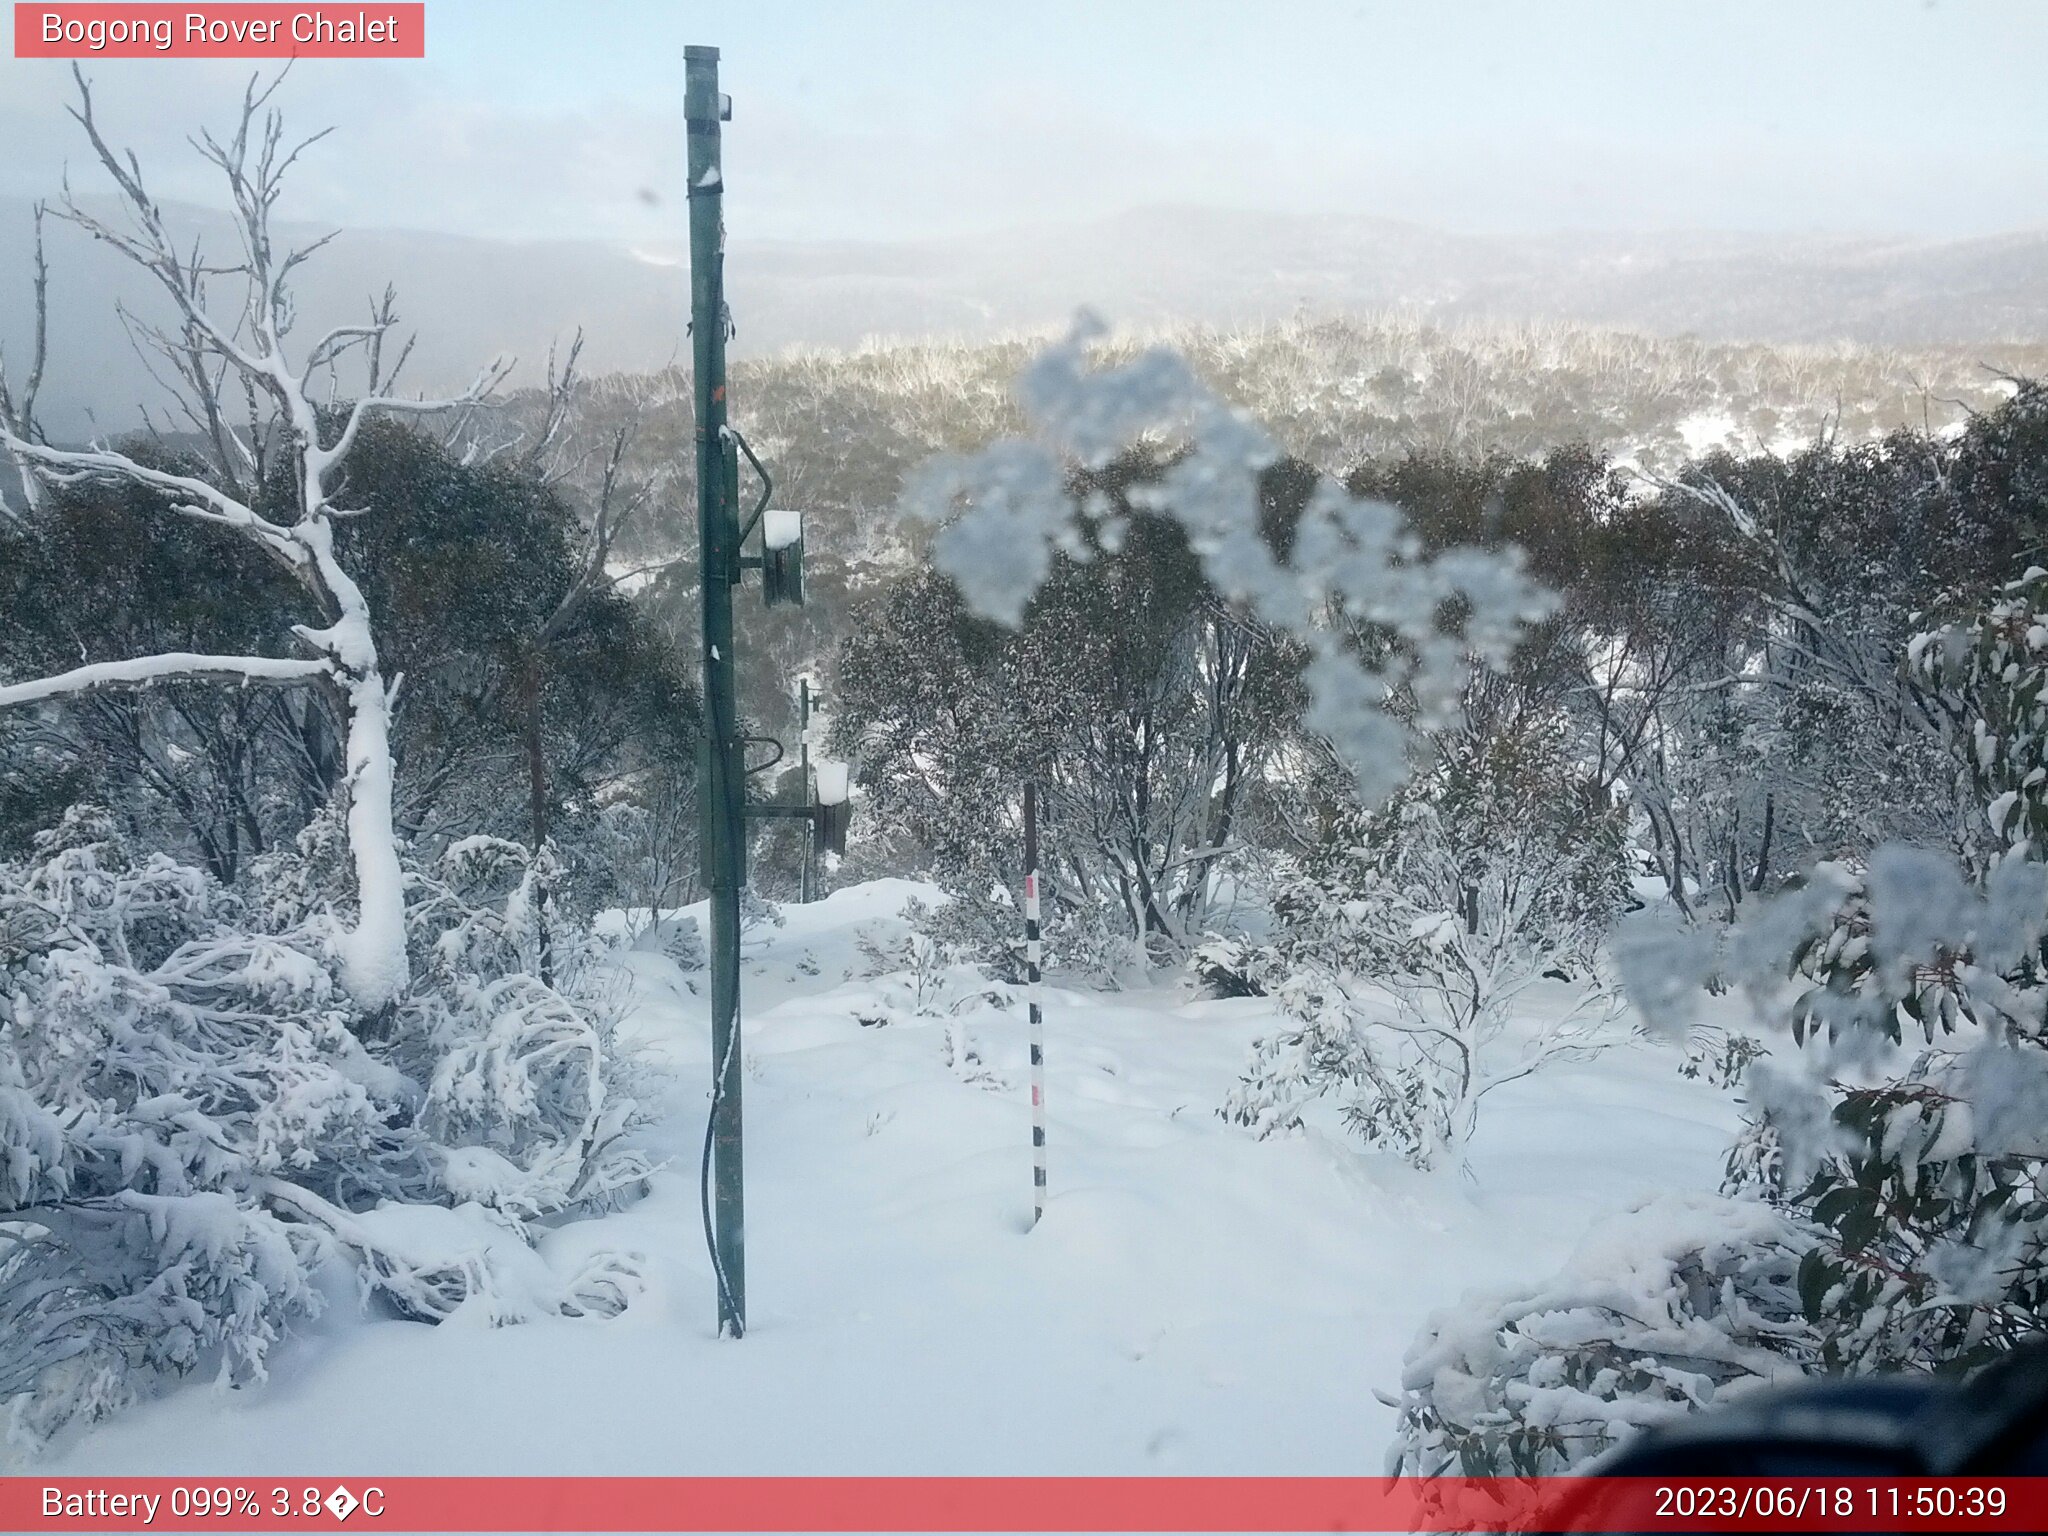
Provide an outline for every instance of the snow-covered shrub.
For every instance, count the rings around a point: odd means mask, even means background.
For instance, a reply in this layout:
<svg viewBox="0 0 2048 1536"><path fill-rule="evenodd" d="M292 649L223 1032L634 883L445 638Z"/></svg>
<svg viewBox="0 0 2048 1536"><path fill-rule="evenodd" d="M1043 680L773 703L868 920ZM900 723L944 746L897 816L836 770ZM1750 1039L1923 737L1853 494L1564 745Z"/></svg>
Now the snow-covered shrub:
<svg viewBox="0 0 2048 1536"><path fill-rule="evenodd" d="M1823 1234L1800 1278L1810 1313L1826 1324L1824 1360L1831 1369L1936 1368L1976 1364L2041 1328L2048 1311L2048 995L2040 975L2041 938L2048 921L2048 882L2036 861L2008 856L1974 887L1939 855L1897 848L1878 851L1865 871L1825 865L1806 891L1770 912L1795 985L1782 1016L1802 1055L1750 1071L1752 1120L1730 1160L1730 1187L1753 1187L1810 1220ZM1748 935L1752 947L1768 952L1768 930Z"/></svg>
<svg viewBox="0 0 2048 1536"><path fill-rule="evenodd" d="M0 1395L15 1439L32 1445L71 1420L107 1414L164 1378L210 1368L226 1381L254 1381L291 1320L316 1308L312 1270L329 1255L353 1261L367 1291L403 1315L440 1321L466 1306L496 1322L535 1314L608 1315L638 1286L630 1257L599 1254L581 1275L552 1279L527 1242L523 1219L605 1202L648 1170L621 1142L634 1110L619 1086L603 1012L520 969L536 942L523 849L456 848L435 872L415 872L413 984L375 1041L353 1032L360 1012L340 982L329 882L346 878L346 845L329 819L316 820L296 851L266 857L245 895L165 856L130 853L104 813L81 807L36 840L27 860L0 865L0 1317ZM476 1211L466 1228L446 1221L448 1204ZM483 1220L499 1235L494 1246L470 1241Z"/></svg>
<svg viewBox="0 0 2048 1536"><path fill-rule="evenodd" d="M767 899L750 886L743 886L740 891L739 912L740 931L743 938L751 933L757 935L762 928L779 928L786 925L786 919L780 903Z"/></svg>
<svg viewBox="0 0 2048 1536"><path fill-rule="evenodd" d="M1750 1065L1766 1053L1762 1041L1745 1032L1714 1026L1699 1026L1689 1033L1679 1071L1682 1076L1705 1081L1717 1087L1734 1089L1741 1085Z"/></svg>
<svg viewBox="0 0 2048 1536"><path fill-rule="evenodd" d="M879 1001L891 1017L958 1017L961 1013L1009 1006L1010 995L1004 983L992 981L979 966L961 961L918 925L933 909L913 900L905 905L904 916L914 924L909 931L889 940L870 932L858 941L867 975L879 983Z"/></svg>
<svg viewBox="0 0 2048 1536"><path fill-rule="evenodd" d="M1002 887L971 882L939 903L909 902L903 916L948 962L969 965L1002 982L1022 983L1026 972L1026 943L1023 911ZM1042 874L1041 961L1044 972L1063 971L1097 989L1116 992L1147 969L1146 951L1117 911L1096 903L1064 901Z"/></svg>
<svg viewBox="0 0 2048 1536"><path fill-rule="evenodd" d="M1293 1023L1260 1043L1223 1113L1261 1135L1297 1128L1308 1103L1334 1094L1346 1124L1366 1140L1425 1168L1463 1148L1485 1095L1554 1061L1601 1049L1619 1004L1596 961L1596 950L1620 898L1622 866L1610 819L1548 817L1530 803L1516 816L1475 815L1473 796L1420 789L1401 793L1382 811L1352 816L1313 854L1280 862L1271 892L1277 937L1264 945L1232 949L1230 968L1278 1000Z"/></svg>
<svg viewBox="0 0 2048 1536"><path fill-rule="evenodd" d="M1220 998L1259 996L1266 994L1258 975L1260 954L1258 946L1242 938L1225 935L1212 935L1195 948L1190 960L1191 968L1212 996Z"/></svg>
<svg viewBox="0 0 2048 1536"><path fill-rule="evenodd" d="M1802 1306L1798 1283L1814 1238L1795 1221L1761 1202L1717 1197L1668 1197L1594 1227L1562 1271L1535 1288L1469 1297L1433 1316L1405 1359L1398 1431L1387 1462L1390 1474L1551 1475L1568 1470L1635 1432L1802 1373L1820 1356L1820 1333Z"/></svg>
<svg viewBox="0 0 2048 1536"><path fill-rule="evenodd" d="M683 971L701 971L707 966L707 951L701 928L695 917L687 914L657 923L659 951Z"/></svg>
<svg viewBox="0 0 2048 1536"><path fill-rule="evenodd" d="M625 1083L610 1031L616 1007L594 962L597 947L584 929L543 918L534 897L552 866L552 854L503 840L477 837L452 844L432 865L409 871L408 933L419 983L398 1010L397 1052L427 1085L419 1123L435 1142L447 1191L519 1219L605 1205L646 1178L650 1166L625 1140L641 1113ZM544 951L553 985L540 978Z"/></svg>
<svg viewBox="0 0 2048 1536"><path fill-rule="evenodd" d="M1744 1283L1728 1288L1726 1266L1702 1265L1701 1276L1736 1298L1759 1276L1769 1281L1762 1299L1697 1315L1730 1344L1759 1344L1793 1370L1967 1370L2042 1332L2048 1311L2048 868L2042 861L2048 729L2048 627L2039 622L2048 574L2032 570L1975 619L1918 637L1908 655L1915 680L1966 725L1960 734L1997 846L1969 869L1927 849L1885 846L1865 860L1826 862L1719 942L1693 935L1627 947L1630 990L1654 1025L1678 1023L1706 975L1736 977L1760 1018L1782 1030L1784 1045L1747 1071L1749 1122L1728 1158L1729 1212L1771 1241L1742 1248ZM1535 1378L1521 1348L1465 1347L1476 1324L1438 1323L1414 1355L1396 1460L1490 1471L1502 1446L1562 1469L1641 1420L1641 1386L1697 1371L1698 1341L1653 1333L1629 1336L1633 1373L1572 1380L1547 1363ZM1598 1271L1637 1269L1671 1252L1652 1231L1633 1255L1623 1242L1544 1289L1546 1315L1572 1316L1581 1299L1609 1289ZM1574 1409L1588 1424L1610 1415L1596 1436L1556 1437L1560 1380L1591 1398ZM1683 1411L1705 1399L1662 1389L1653 1409Z"/></svg>
<svg viewBox="0 0 2048 1536"><path fill-rule="evenodd" d="M0 865L0 1316L0 1395L15 1439L34 1443L70 1419L110 1413L156 1379L210 1366L226 1381L261 1379L268 1353L290 1320L317 1305L307 1277L322 1246L319 1230L282 1219L259 1195L272 1179L337 1201L416 1196L433 1183L423 1144L408 1126L414 1096L401 1076L374 1061L348 1029L350 1009L321 936L298 927L275 934L248 931L237 900L200 871L124 849L104 814L79 808L38 841L26 862Z"/></svg>
<svg viewBox="0 0 2048 1536"><path fill-rule="evenodd" d="M990 975L1015 982L1024 977L1024 926L1022 914L1003 888L992 884L985 889L972 886L948 893L944 900L930 903L920 900L907 901L900 915L929 953L948 962L974 965ZM907 951L900 947L867 955L873 971L901 968L899 964L883 964L893 956L899 963Z"/></svg>
<svg viewBox="0 0 2048 1536"><path fill-rule="evenodd" d="M1961 742L1993 842L1973 873L1928 850L1882 848L1863 865L1821 865L1805 889L1777 903L1743 940L1754 993L1776 1009L1802 1053L1780 1070L1752 1069L1753 1122L1731 1163L1731 1180L1753 1179L1824 1232L1800 1279L1812 1316L1827 1320L1825 1362L1834 1369L1970 1367L2042 1330L2048 1302L2048 865L2048 573L2033 567L1975 615L1916 637L1907 651L1910 674L1965 724Z"/></svg>
<svg viewBox="0 0 2048 1536"><path fill-rule="evenodd" d="M894 977L909 1012L920 1015L937 1013L936 999L945 990L949 962L939 943L919 926L919 919L929 914L929 907L915 901L906 904L904 915L912 924L910 931L888 940L874 933L863 933L857 942L869 978Z"/></svg>
<svg viewBox="0 0 2048 1536"><path fill-rule="evenodd" d="M2004 589L1980 614L1917 634L1908 646L1907 669L1913 679L1945 695L1967 721L1966 764L1985 804L1984 816L1996 848L2037 860L2048 855L2048 701L2042 697L2048 686L2048 571L2034 565Z"/></svg>

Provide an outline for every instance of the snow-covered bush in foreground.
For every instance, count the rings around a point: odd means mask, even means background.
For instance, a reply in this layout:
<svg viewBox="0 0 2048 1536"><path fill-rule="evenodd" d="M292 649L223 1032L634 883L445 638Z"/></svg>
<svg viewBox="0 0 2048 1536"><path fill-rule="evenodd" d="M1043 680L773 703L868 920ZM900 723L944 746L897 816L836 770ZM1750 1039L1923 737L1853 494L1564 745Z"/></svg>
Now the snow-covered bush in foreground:
<svg viewBox="0 0 2048 1536"><path fill-rule="evenodd" d="M409 881L408 926L422 984L400 1009L400 1039L428 1086L420 1123L440 1147L442 1179L451 1193L519 1219L605 1205L644 1180L651 1169L624 1141L640 1110L618 1080L622 1069L611 1039L612 1001L605 995L587 935L553 918L544 927L533 892L549 876L554 856L496 838L470 838L451 846L430 869L415 869ZM556 985L547 985L536 974L544 944Z"/></svg>
<svg viewBox="0 0 2048 1536"><path fill-rule="evenodd" d="M1968 1370L2042 1332L2048 1312L2048 869L2043 863L2048 773L2038 758L2048 733L2048 573L2031 572L1977 618L1916 639L1908 665L1956 716L1996 848L1970 872L1925 849L1882 847L1863 863L1827 863L1720 942L1695 932L1625 944L1631 993L1653 1023L1679 1026L1709 975L1739 980L1760 1017L1783 1031L1782 1048L1748 1070L1749 1125L1729 1157L1729 1186L1748 1237L1701 1265L1691 1294L1753 1299L1693 1315L1729 1349L1760 1345L1800 1370ZM1646 1383L1657 1411L1697 1405L1700 1395L1667 1390L1674 1371L1696 1372L1699 1341L1631 1333L1632 1368L1572 1380L1518 1342L1527 1313L1570 1319L1614 1293L1602 1270L1640 1269L1662 1240L1649 1233L1638 1255L1607 1245L1599 1265L1578 1264L1526 1301L1486 1314L1497 1348L1463 1347L1475 1328L1440 1321L1418 1349L1406 1382L1399 1463L1488 1471L1501 1448L1563 1468L1637 1422ZM1553 1387L1567 1381L1587 1398L1571 1410L1600 1434L1559 1439Z"/></svg>
<svg viewBox="0 0 2048 1536"><path fill-rule="evenodd" d="M1814 1237L1785 1215L1758 1201L1699 1196L1667 1198L1596 1226L1561 1273L1534 1289L1472 1297L1433 1317L1405 1361L1399 1425L1387 1466L1390 1474L1547 1475L1568 1470L1628 1435L1802 1372L1819 1356L1820 1334L1803 1310L1797 1280Z"/></svg>
<svg viewBox="0 0 2048 1536"><path fill-rule="evenodd" d="M40 840L28 865L0 868L0 1311L0 1387L15 1438L34 1440L74 1415L96 1416L119 1406L148 1376L184 1373L216 1360L223 1380L256 1379L288 1319L316 1305L308 1277L321 1245L318 1230L282 1219L255 1192L269 1178L354 1201L425 1189L429 1176L419 1144L399 1127L408 1116L402 1080L373 1063L346 1027L347 1006L315 941L302 930L273 936L242 931L233 899L200 873L161 856L131 859L103 819L77 812Z"/></svg>
<svg viewBox="0 0 2048 1536"><path fill-rule="evenodd" d="M505 969L519 941L517 900L492 907L445 884L412 911L415 940L445 971L418 970L392 1039L364 1042L349 1028L357 1010L338 979L337 920L319 898L324 863L347 860L338 827L318 821L300 854L269 858L247 899L165 856L129 854L104 815L82 808L40 837L26 862L0 866L0 1391L13 1439L32 1445L70 1420L107 1414L160 1379L210 1368L225 1382L255 1381L291 1320L317 1308L314 1272L330 1256L353 1260L368 1292L403 1315L439 1321L472 1303L490 1319L617 1312L633 1287L632 1261L601 1258L568 1282L550 1278L527 1244L521 1219L603 1199L646 1168L616 1144L631 1107L612 1092L604 1034L567 999Z"/></svg>

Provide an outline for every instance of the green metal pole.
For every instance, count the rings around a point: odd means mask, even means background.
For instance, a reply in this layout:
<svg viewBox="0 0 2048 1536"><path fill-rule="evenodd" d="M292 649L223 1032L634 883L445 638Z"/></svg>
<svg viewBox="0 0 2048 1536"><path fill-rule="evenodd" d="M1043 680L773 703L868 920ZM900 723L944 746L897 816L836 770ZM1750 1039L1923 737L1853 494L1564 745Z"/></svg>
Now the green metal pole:
<svg viewBox="0 0 2048 1536"><path fill-rule="evenodd" d="M800 679L800 791L806 804L814 803L809 772L809 736L811 712L811 697L809 681L806 676ZM815 899L815 836L806 835L802 845L802 861L800 867L800 902L807 904Z"/></svg>
<svg viewBox="0 0 2048 1536"><path fill-rule="evenodd" d="M731 591L739 573L736 485L725 430L727 418L720 123L729 114L718 88L718 49L686 47L686 115L702 631L705 744L699 785L702 869L710 900L713 1097L711 1113L714 1257L719 1333L737 1338L745 1332L741 1053L739 1035L739 891L743 878L745 781L738 754Z"/></svg>

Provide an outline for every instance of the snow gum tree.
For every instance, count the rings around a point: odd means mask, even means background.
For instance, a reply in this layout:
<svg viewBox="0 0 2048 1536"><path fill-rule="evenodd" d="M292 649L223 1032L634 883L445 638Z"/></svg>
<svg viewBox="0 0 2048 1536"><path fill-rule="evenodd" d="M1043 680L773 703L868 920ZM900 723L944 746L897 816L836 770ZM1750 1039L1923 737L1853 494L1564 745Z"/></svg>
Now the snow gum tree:
<svg viewBox="0 0 2048 1536"><path fill-rule="evenodd" d="M0 386L0 437L27 501L7 514L0 552L33 551L43 587L61 585L64 550L95 564L86 588L122 614L63 625L39 592L36 615L9 613L3 718L37 724L74 701L145 698L160 722L212 682L293 687L305 710L226 716L222 737L255 720L302 754L305 779L171 757L170 792L246 778L245 839L199 868L151 844L179 843L174 820L122 817L83 798L0 858L0 1342L0 1411L11 1439L33 1448L68 1423L100 1417L170 1378L216 1365L228 1382L260 1380L273 1345L322 1299L317 1274L336 1260L355 1270L366 1304L417 1322L615 1316L640 1288L636 1259L606 1250L560 1271L536 1249L533 1227L635 1198L651 1168L632 1140L643 1117L611 1034L615 1000L587 933L543 918L548 891L567 887L555 842L451 832L458 805L402 843L394 800L396 658L419 682L410 729L420 747L494 674L492 645L537 608L544 618L592 565L568 558L569 513L532 482L457 459L399 418L482 399L501 369L452 402L400 399L384 351L395 320L389 295L366 321L294 348L289 278L312 251L275 248L269 218L296 149L254 85L232 137L199 144L230 186L241 250L225 262L177 247L135 161L108 147L82 78L75 115L121 195L122 223L68 204L70 219L151 274L172 305L165 327L135 327L174 393L186 443L70 449L50 442L35 420L43 325L19 394ZM551 637L562 653L624 631L622 606L591 594ZM226 538L237 559L163 561L147 534L168 529L179 544ZM52 634L75 636L81 653L139 652L62 669ZM367 383L353 400L327 387L344 358L361 361ZM94 530L139 527L138 546L113 559ZM617 743L586 714L596 756ZM37 579L12 567L0 601Z"/></svg>
<svg viewBox="0 0 2048 1536"><path fill-rule="evenodd" d="M374 1015L400 997L409 981L402 878L393 822L392 707L398 679L386 677L364 592L336 555L336 522L350 513L338 500L346 461L366 422L377 416L443 411L482 400L505 375L505 364L492 364L462 395L443 400L409 399L390 392L405 355L385 355L398 321L389 292L362 323L334 327L301 348L293 348L292 274L325 242L285 249L273 238L272 217L290 167L315 137L293 145L269 99L277 87L250 85L231 135L202 134L197 146L227 183L240 250L222 259L178 243L134 156L117 151L100 132L89 85L80 73L74 116L118 195L122 216L102 218L66 196L60 215L149 274L170 304L162 326L137 326L142 341L160 360L186 427L208 445L214 462L205 476L156 468L111 447L65 448L50 443L35 422L35 395L46 345L41 304L31 366L19 396L0 389L0 443L20 473L32 509L40 489L100 481L146 489L157 515L193 520L249 542L284 570L311 597L319 618L290 628L301 654L293 657L167 653L91 663L58 674L0 684L0 706L22 706L80 692L203 677L238 683L313 683L332 690L343 725L343 786L356 912L333 936L345 987L359 1010ZM345 361L362 363L365 386L352 401L321 388ZM272 464L285 459L284 497L270 495Z"/></svg>
<svg viewBox="0 0 2048 1536"><path fill-rule="evenodd" d="M1060 554L1014 630L974 615L946 575L922 570L891 587L856 626L840 653L834 719L840 749L857 758L883 819L908 831L955 897L938 918L959 937L983 918L995 945L1015 937L1014 911L984 910L990 889L1019 887L1018 784L1036 779L1045 816L1041 850L1057 922L1054 954L1071 964L1096 940L1106 970L1116 949L1182 957L1205 930L1219 871L1240 852L1244 825L1303 704L1297 676L1301 653L1226 603L1204 577L1184 532L1168 517L1135 509L1162 470L1150 456L1130 456L1098 474L1076 474L1070 495L1118 509L1117 536L1091 540L1081 555Z"/></svg>
<svg viewBox="0 0 2048 1536"><path fill-rule="evenodd" d="M1284 458L1267 433L1196 380L1183 359L1159 348L1113 363L1092 352L1103 327L1084 315L1071 334L1025 370L1014 389L1029 434L929 462L904 487L903 513L931 529L931 556L968 611L993 629L1031 633L1033 612L1060 604L1064 574L1141 536L1141 519L1173 527L1214 603L1214 615L1288 659L1289 687L1300 687L1299 724L1340 765L1365 803L1380 801L1405 779L1424 733L1454 720L1473 660L1502 663L1528 626L1549 611L1550 599L1526 574L1518 552L1458 547L1426 551L1394 507L1312 477L1292 500L1286 539L1276 538L1268 477ZM1161 866L1124 869L1133 916L1181 944L1194 936L1170 888L1198 891L1220 849L1199 831L1235 772L1240 796L1258 775L1256 761L1226 753L1197 756L1172 798L1198 811L1174 837L1150 844L1166 854ZM1153 745L1143 723L1103 759L1133 792L1108 801L1110 822L1160 806L1123 768ZM1159 469L1123 495L1074 494L1075 476L1098 476L1138 448L1156 454ZM1224 678L1237 668L1227 657L1192 667L1197 677ZM1367 624L1399 643L1362 647L1355 627ZM1045 658L1045 676L1057 688L1061 662L1057 652Z"/></svg>

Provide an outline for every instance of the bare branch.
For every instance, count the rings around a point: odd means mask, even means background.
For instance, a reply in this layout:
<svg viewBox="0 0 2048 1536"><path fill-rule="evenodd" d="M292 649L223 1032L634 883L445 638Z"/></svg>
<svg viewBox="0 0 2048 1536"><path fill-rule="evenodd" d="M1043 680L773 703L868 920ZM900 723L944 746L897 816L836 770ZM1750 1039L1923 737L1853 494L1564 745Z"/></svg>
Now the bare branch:
<svg viewBox="0 0 2048 1536"><path fill-rule="evenodd" d="M35 421L35 405L42 379L47 351L47 303L48 273L43 234L44 204L37 202L34 211L33 273L32 277L33 321L30 369L19 401L12 396L7 379L4 356L0 356L0 432L30 441L41 441L43 436ZM16 461L24 494L31 509L37 504L37 485L35 479ZM0 515L20 525L24 520L0 494Z"/></svg>
<svg viewBox="0 0 2048 1536"><path fill-rule="evenodd" d="M323 470L342 461L352 446L364 420L372 414L433 414L478 405L488 400L511 372L514 365L513 359L500 357L484 367L465 390L456 396L438 399L419 398L415 399L385 395L366 396L354 402L342 432L332 448L312 450Z"/></svg>
<svg viewBox="0 0 2048 1536"><path fill-rule="evenodd" d="M545 374L546 405L540 425L524 457L525 465L529 472L545 475L547 457L567 428L572 414L574 392L578 378L577 367L585 335L579 326L570 342L565 359L558 370L556 346L550 343ZM546 478L557 478L552 474L546 474Z"/></svg>

